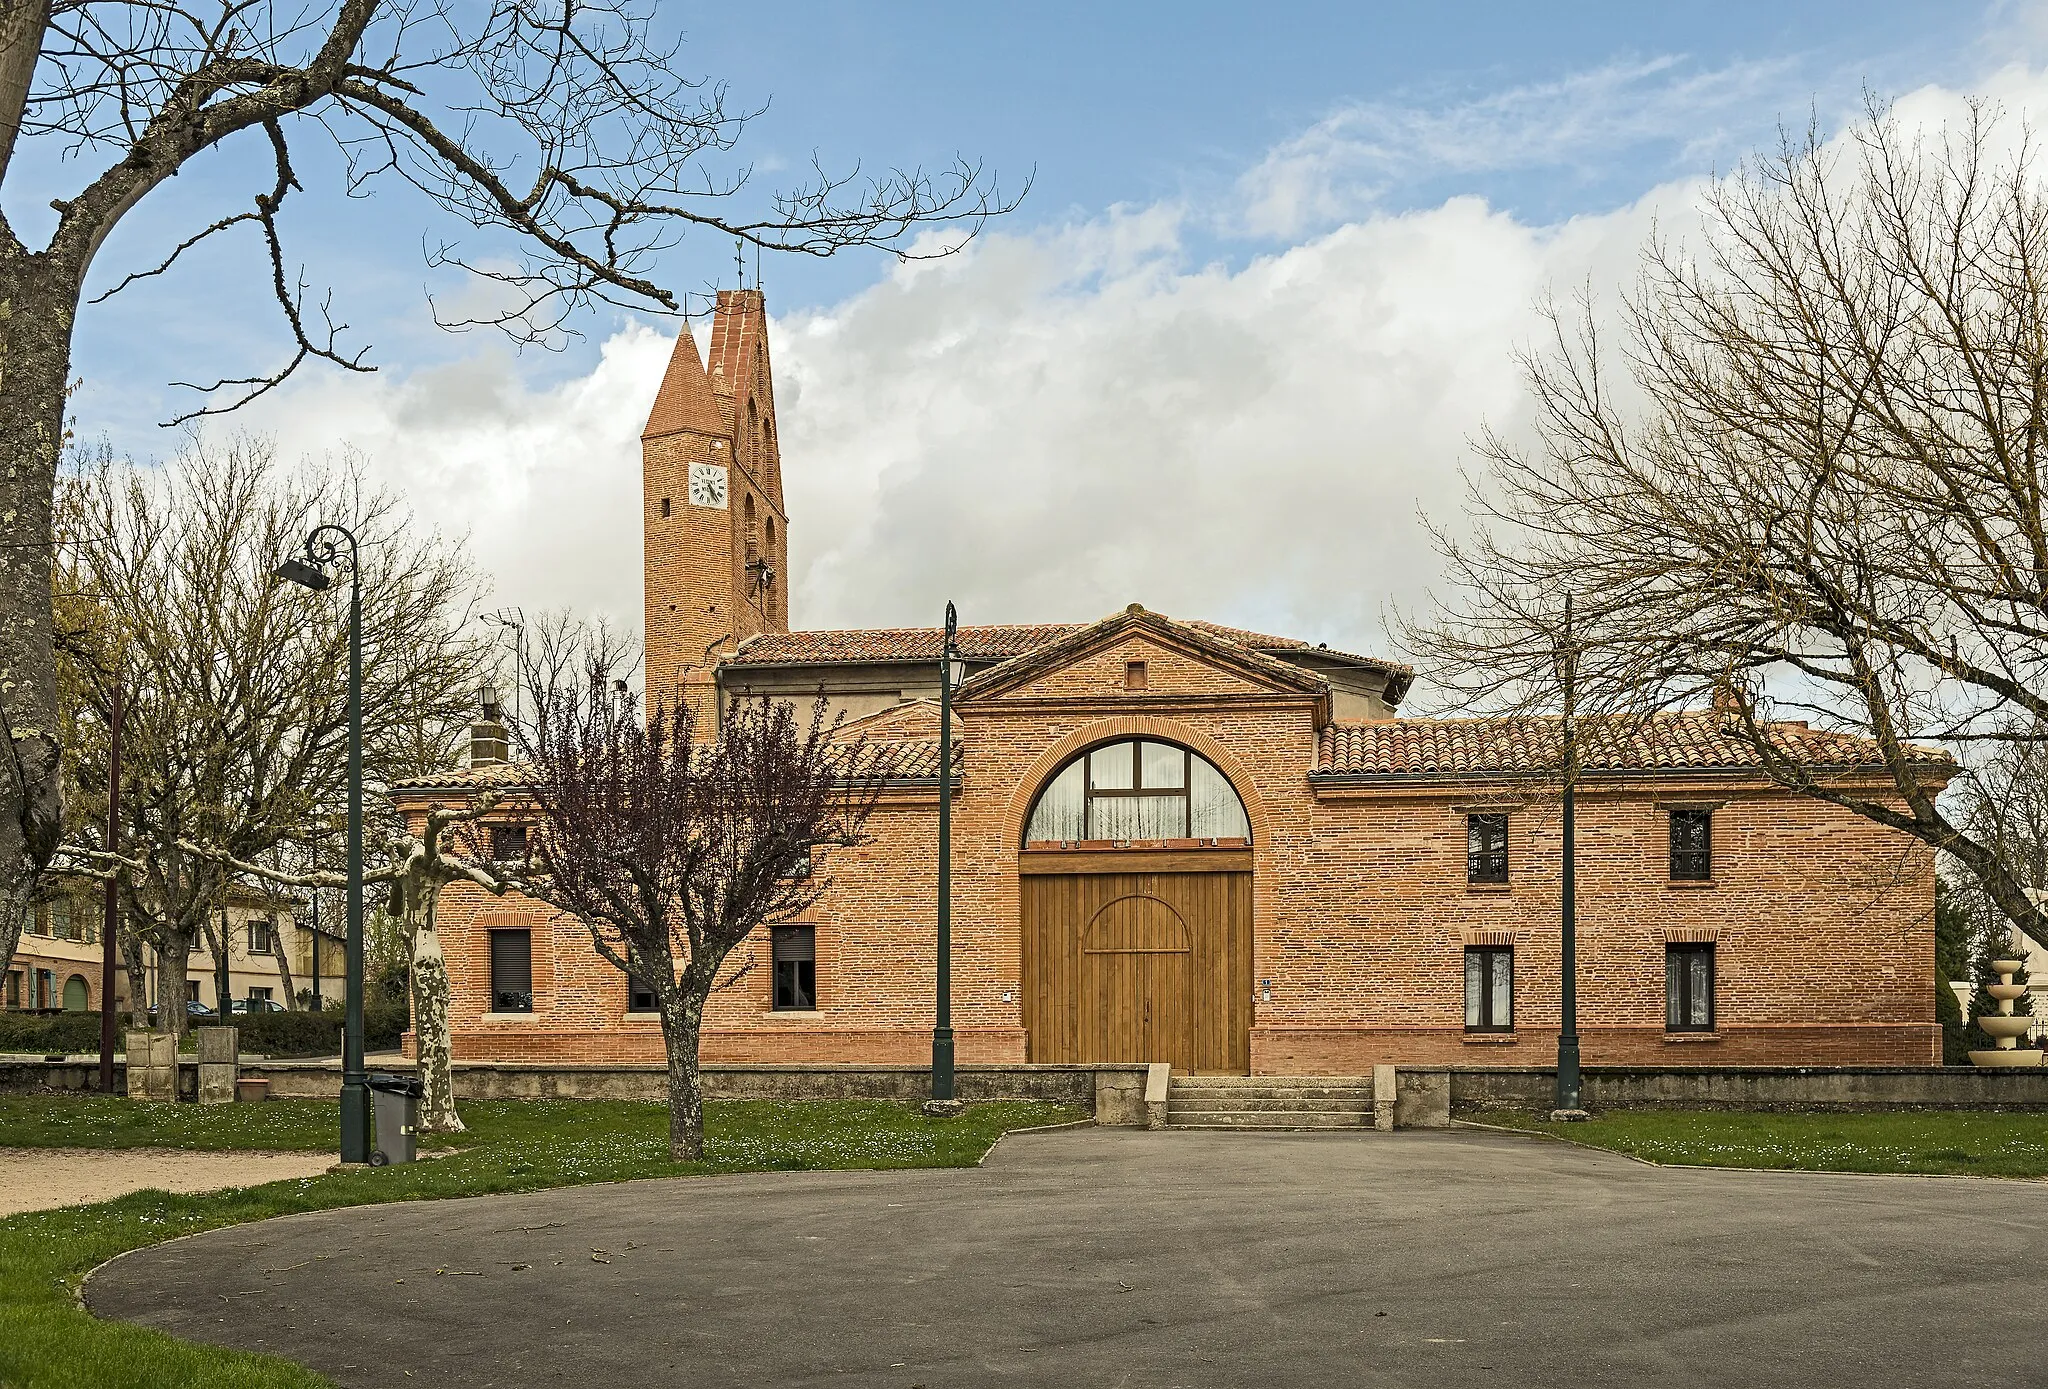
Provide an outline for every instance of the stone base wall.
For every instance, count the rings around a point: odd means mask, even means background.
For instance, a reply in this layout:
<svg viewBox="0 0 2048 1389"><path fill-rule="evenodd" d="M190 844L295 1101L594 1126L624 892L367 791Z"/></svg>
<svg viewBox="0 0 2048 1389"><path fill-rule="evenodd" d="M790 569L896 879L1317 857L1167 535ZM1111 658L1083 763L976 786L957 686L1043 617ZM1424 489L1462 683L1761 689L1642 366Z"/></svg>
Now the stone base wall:
<svg viewBox="0 0 2048 1389"><path fill-rule="evenodd" d="M1685 1109L1784 1110L1997 1109L2048 1110L2048 1069L2006 1070L1959 1067L1841 1067L1662 1068L1587 1067L1582 1070L1581 1100L1589 1110L1666 1108ZM1488 1107L1547 1111L1555 1100L1555 1071L1548 1068L1460 1068L1449 1072L1451 1107L1461 1114Z"/></svg>
<svg viewBox="0 0 2048 1389"><path fill-rule="evenodd" d="M1997 1070L1962 1067L1777 1067L1667 1068L1591 1066L1583 1070L1582 1099L1589 1109L1676 1108L1771 1110L2003 1109L2048 1111L2048 1070ZM962 1100L1034 1099L1089 1108L1099 1124L1146 1125L1147 1066L1096 1066L960 1066L955 1091ZM923 1066L724 1065L703 1068L706 1094L717 1099L809 1099L862 1098L920 1102L928 1097L929 1071ZM1554 1070L1543 1068L1403 1068L1398 1071L1396 1126L1433 1127L1443 1115L1492 1108L1547 1110L1555 1098ZM497 1063L457 1063L455 1081L461 1099L603 1099L659 1101L665 1098L665 1072L659 1065L549 1066ZM242 1077L266 1079L275 1098L334 1099L339 1095L340 1064L334 1060L244 1062ZM0 1094L97 1090L97 1062L83 1061L0 1060ZM197 1064L188 1057L179 1064L181 1098L196 1093ZM411 1065L380 1058L370 1070L407 1070ZM116 1062L115 1093L125 1092L125 1065Z"/></svg>
<svg viewBox="0 0 2048 1389"><path fill-rule="evenodd" d="M956 1069L956 1097L965 1100L1029 1099L1082 1107L1104 1125L1144 1125L1146 1066L1105 1064L1074 1066L961 1066ZM919 1103L929 1098L929 1066L740 1065L703 1067L701 1074L708 1099L879 1099ZM662 1065L567 1066L458 1062L453 1070L456 1093L461 1100L554 1099L665 1101L666 1070ZM338 1099L342 1074L338 1059L287 1061L244 1060L239 1068L242 1079L268 1079L270 1097L282 1099ZM0 1094L55 1090L85 1092L97 1089L97 1061L0 1061ZM197 1065L189 1056L179 1066L181 1095L190 1099L196 1091ZM413 1063L373 1057L368 1070L410 1072ZM125 1086L125 1062L116 1062L116 1094Z"/></svg>

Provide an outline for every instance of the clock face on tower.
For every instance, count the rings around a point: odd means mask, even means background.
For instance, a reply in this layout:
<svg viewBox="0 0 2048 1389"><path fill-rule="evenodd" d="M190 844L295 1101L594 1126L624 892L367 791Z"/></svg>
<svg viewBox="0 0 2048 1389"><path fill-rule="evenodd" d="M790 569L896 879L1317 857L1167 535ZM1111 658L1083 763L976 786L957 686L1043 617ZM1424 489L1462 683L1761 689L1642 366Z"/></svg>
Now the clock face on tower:
<svg viewBox="0 0 2048 1389"><path fill-rule="evenodd" d="M728 505L728 478L726 468L716 463L698 462L691 464L689 474L689 500L693 505L723 509Z"/></svg>

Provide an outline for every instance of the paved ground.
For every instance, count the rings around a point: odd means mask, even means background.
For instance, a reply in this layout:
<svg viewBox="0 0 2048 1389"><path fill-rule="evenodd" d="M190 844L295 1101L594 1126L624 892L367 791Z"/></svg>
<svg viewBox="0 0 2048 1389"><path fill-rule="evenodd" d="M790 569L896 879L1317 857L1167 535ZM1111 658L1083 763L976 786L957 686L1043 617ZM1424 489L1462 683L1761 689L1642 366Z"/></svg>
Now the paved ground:
<svg viewBox="0 0 2048 1389"><path fill-rule="evenodd" d="M2048 1357L2048 1320L2037 1311L2041 1269L2048 1266L2048 1184L1661 1170L1602 1153L1484 1133L1264 1135L1078 1129L1004 1140L981 1170L697 1178L295 1216L179 1241L117 1260L86 1287L93 1310L193 1337L290 1355L349 1385L771 1385L1459 1386L2010 1386L2033 1381Z"/></svg>
<svg viewBox="0 0 2048 1389"><path fill-rule="evenodd" d="M115 1198L148 1187L186 1194L320 1174L334 1164L332 1154L306 1153L199 1152L163 1149L119 1149L113 1150L0 1148L0 1216Z"/></svg>

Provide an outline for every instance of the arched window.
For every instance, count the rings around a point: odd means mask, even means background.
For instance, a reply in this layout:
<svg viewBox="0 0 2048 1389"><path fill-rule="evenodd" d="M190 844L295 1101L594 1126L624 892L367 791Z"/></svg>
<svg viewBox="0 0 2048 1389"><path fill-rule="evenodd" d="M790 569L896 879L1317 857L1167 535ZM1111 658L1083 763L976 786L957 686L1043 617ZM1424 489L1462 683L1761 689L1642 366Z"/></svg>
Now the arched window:
<svg viewBox="0 0 2048 1389"><path fill-rule="evenodd" d="M1198 839L1250 843L1249 821L1242 802L1223 773L1203 757L1177 745L1153 740L1128 740L1096 747L1067 763L1043 789L1027 822L1026 846L1077 842Z"/></svg>
<svg viewBox="0 0 2048 1389"><path fill-rule="evenodd" d="M67 979L63 989L62 1004L65 1011L74 1012L83 1012L89 1009L89 987L84 975L74 974Z"/></svg>
<svg viewBox="0 0 2048 1389"><path fill-rule="evenodd" d="M747 562L751 564L758 559L757 530L757 513L753 497L749 494L744 498L743 515L743 523L745 554Z"/></svg>

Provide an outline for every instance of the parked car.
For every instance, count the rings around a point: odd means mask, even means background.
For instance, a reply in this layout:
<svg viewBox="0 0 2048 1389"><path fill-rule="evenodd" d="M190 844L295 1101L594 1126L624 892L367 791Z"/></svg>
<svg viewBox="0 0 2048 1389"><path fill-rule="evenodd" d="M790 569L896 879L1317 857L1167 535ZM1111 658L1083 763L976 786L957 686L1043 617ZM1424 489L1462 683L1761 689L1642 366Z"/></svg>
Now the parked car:
<svg viewBox="0 0 2048 1389"><path fill-rule="evenodd" d="M230 1006L231 1012L247 1014L268 1013L279 1013L287 1011L283 1005L273 999L231 999Z"/></svg>
<svg viewBox="0 0 2048 1389"><path fill-rule="evenodd" d="M215 1010L209 1005L197 1000L188 1000L186 1007L188 1017L210 1017L215 1016ZM158 1009L151 1008L148 1015L153 1022L157 1018Z"/></svg>

